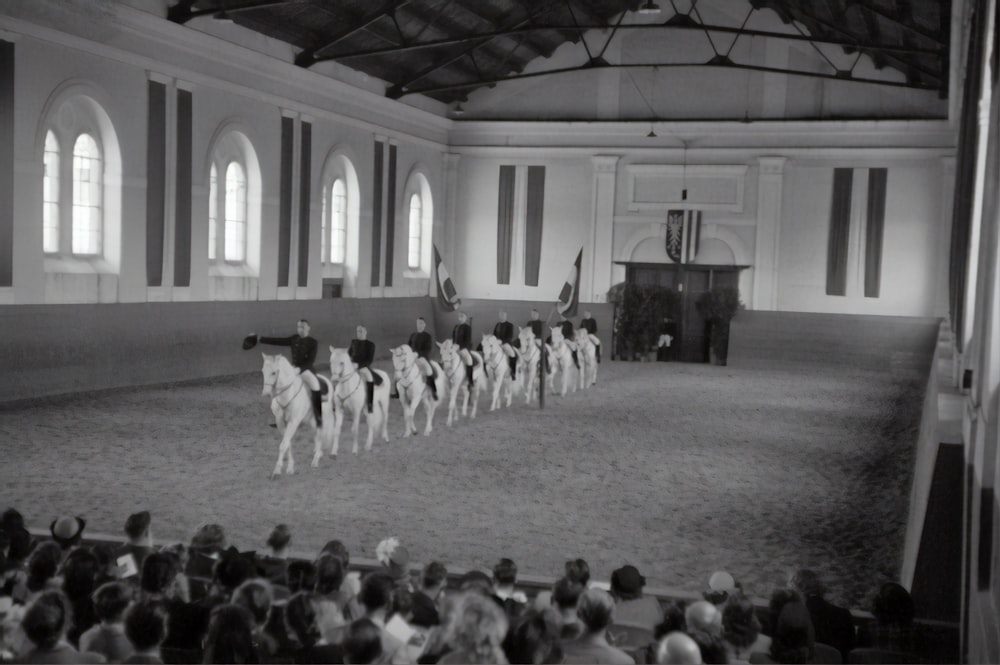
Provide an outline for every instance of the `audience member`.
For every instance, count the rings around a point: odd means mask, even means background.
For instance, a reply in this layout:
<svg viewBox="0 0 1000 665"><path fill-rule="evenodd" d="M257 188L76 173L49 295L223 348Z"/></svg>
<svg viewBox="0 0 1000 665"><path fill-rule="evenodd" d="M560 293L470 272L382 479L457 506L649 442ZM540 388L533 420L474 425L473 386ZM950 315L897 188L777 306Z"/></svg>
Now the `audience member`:
<svg viewBox="0 0 1000 665"><path fill-rule="evenodd" d="M120 662L133 653L133 646L125 634L124 614L133 597L133 587L123 582L104 583L93 593L93 602L94 612L99 623L82 633L79 639L79 650L99 653L105 657L108 662Z"/></svg>
<svg viewBox="0 0 1000 665"><path fill-rule="evenodd" d="M508 662L512 665L537 665L545 663L561 663L563 656L560 644L560 619L555 610L551 608L542 612L532 610L521 615L509 630L502 644Z"/></svg>
<svg viewBox="0 0 1000 665"><path fill-rule="evenodd" d="M611 581L611 593L616 600L616 608L615 613L617 622L645 627L652 631L662 619L662 611L656 598L643 595L643 588L645 584L645 579L634 566L626 565L612 572Z"/></svg>
<svg viewBox="0 0 1000 665"><path fill-rule="evenodd" d="M58 591L45 591L35 598L27 610L22 621L22 627L26 636L35 647L17 660L27 664L42 663L50 664L63 663L106 663L104 656L96 653L78 651L66 640L67 632L72 623L71 606L65 595Z"/></svg>
<svg viewBox="0 0 1000 665"><path fill-rule="evenodd" d="M253 631L254 643L258 653L258 659L264 663L278 652L278 640L267 633L266 628L271 613L273 597L270 583L265 580L256 579L244 582L236 588L232 595L231 603L245 607L251 614L253 621Z"/></svg>
<svg viewBox="0 0 1000 665"><path fill-rule="evenodd" d="M350 665L359 665L380 662L389 662L384 659L382 635L385 633L373 622L365 617L350 623L343 644L343 654L344 662Z"/></svg>
<svg viewBox="0 0 1000 665"><path fill-rule="evenodd" d="M114 552L115 563L119 563L119 558L131 556L131 560L124 560L118 565L122 577L134 577L138 582L138 575L142 568L142 564L146 556L153 552L153 543L151 525L151 516L147 510L130 515L125 522L124 529L128 542Z"/></svg>
<svg viewBox="0 0 1000 665"><path fill-rule="evenodd" d="M94 609L93 596L100 567L97 557L87 548L77 547L69 552L64 561L61 572L63 580L62 589L71 603L73 619L72 624L68 631L68 640L76 646L82 633L96 624L97 620Z"/></svg>
<svg viewBox="0 0 1000 665"><path fill-rule="evenodd" d="M750 654L754 652L768 652L770 645L770 638L761 632L761 626L756 614L755 608L751 600L745 596L738 593L729 597L722 611L722 621L723 635L730 661L748 661Z"/></svg>
<svg viewBox="0 0 1000 665"><path fill-rule="evenodd" d="M316 582L316 568L313 562L297 560L289 562L286 572L288 590L292 594L301 591L314 591Z"/></svg>
<svg viewBox="0 0 1000 665"><path fill-rule="evenodd" d="M124 623L125 634L134 649L134 653L122 662L132 665L159 665L163 663L160 651L160 646L165 640L167 636L169 615L166 607L162 601L147 598L136 601L126 612Z"/></svg>
<svg viewBox="0 0 1000 665"><path fill-rule="evenodd" d="M730 662L725 642L720 633L696 629L689 629L688 634L697 643L701 656L701 661L707 665L724 665Z"/></svg>
<svg viewBox="0 0 1000 665"><path fill-rule="evenodd" d="M658 644L655 662L661 665L702 665L701 652L698 644L688 635L679 631L673 631L664 636Z"/></svg>
<svg viewBox="0 0 1000 665"><path fill-rule="evenodd" d="M140 590L142 598L162 602L168 613L168 631L163 646L176 649L200 649L202 638L207 628L209 615L207 609L197 604L186 601L177 594L180 565L176 557L168 552L154 552L145 558L140 576Z"/></svg>
<svg viewBox="0 0 1000 665"><path fill-rule="evenodd" d="M725 571L716 571L711 576L709 580L709 588L703 594L704 599L720 607L726 602L731 595L740 592L741 586L733 577L731 574Z"/></svg>
<svg viewBox="0 0 1000 665"><path fill-rule="evenodd" d="M468 664L472 665L507 664L502 645L509 625L506 613L492 598L475 592L461 594L450 629L449 641L452 649L437 662L444 664Z"/></svg>
<svg viewBox="0 0 1000 665"><path fill-rule="evenodd" d="M655 639L659 640L671 632L678 631L682 632L686 631L686 620L685 618L686 606L682 601L674 600L667 600L661 603L661 607L663 611L663 619L654 629L654 635Z"/></svg>
<svg viewBox="0 0 1000 665"><path fill-rule="evenodd" d="M718 608L711 602L704 600L692 602L685 610L685 622L689 633L696 630L706 632L715 635L722 636L722 614Z"/></svg>
<svg viewBox="0 0 1000 665"><path fill-rule="evenodd" d="M343 661L343 652L341 646L331 643L323 636L320 624L319 600L315 593L307 591L299 591L289 598L284 610L285 622L289 636L298 643L293 653L295 663L338 663Z"/></svg>
<svg viewBox="0 0 1000 665"><path fill-rule="evenodd" d="M87 522L82 517L74 517L62 516L53 521L50 525L50 532L54 541L66 552L78 545L81 539Z"/></svg>
<svg viewBox="0 0 1000 665"><path fill-rule="evenodd" d="M576 639L582 634L584 629L577 614L578 602L585 588L582 584L567 577L565 577L556 582L551 593L552 607L557 611L560 622L560 638L566 640Z"/></svg>
<svg viewBox="0 0 1000 665"><path fill-rule="evenodd" d="M494 598L498 603L503 604L493 594L493 585L491 577L482 571L473 569L466 572L459 581L459 591L473 591Z"/></svg>
<svg viewBox="0 0 1000 665"><path fill-rule="evenodd" d="M198 528L191 540L187 565L183 570L187 577L197 581L192 587L194 594L191 600L197 601L207 592L209 584L212 578L215 565L219 559L227 544L225 532L219 524L205 524Z"/></svg>
<svg viewBox="0 0 1000 665"><path fill-rule="evenodd" d="M407 548L395 537L390 537L380 542L376 547L376 558L384 567L383 572L391 577L397 585L406 587L412 591L413 587L410 577L409 564L410 560Z"/></svg>
<svg viewBox="0 0 1000 665"><path fill-rule="evenodd" d="M767 653L756 652L751 654L749 663L772 663L795 664L812 662L813 654L814 633L807 608L798 598L784 604L779 612L776 620L770 648Z"/></svg>
<svg viewBox="0 0 1000 665"><path fill-rule="evenodd" d="M239 553L233 546L224 552L216 563L213 571L212 586L209 593L202 600L200 604L209 610L218 605L230 602L233 592L246 581L255 577L257 573L254 562L247 556Z"/></svg>
<svg viewBox="0 0 1000 665"><path fill-rule="evenodd" d="M914 661L912 628L915 611L914 603L908 591L898 583L888 582L881 585L872 603L872 613L875 617L874 636L866 636L862 642L871 646L853 649L848 655L851 663L902 663Z"/></svg>
<svg viewBox="0 0 1000 665"><path fill-rule="evenodd" d="M524 593L515 589L517 574L517 564L509 558L503 558L493 567L493 593L503 604L509 618L513 619L522 613L527 603L527 598Z"/></svg>
<svg viewBox="0 0 1000 665"><path fill-rule="evenodd" d="M790 602L802 602L802 598L797 591L787 588L778 588L773 591L769 600L768 611L768 622L765 631L768 635L773 637L776 629L777 619L784 605Z"/></svg>
<svg viewBox="0 0 1000 665"><path fill-rule="evenodd" d="M361 589L361 576L359 572L350 570L350 554L346 546L340 540L331 540L326 543L319 554L332 554L341 559L344 571L346 571L342 589L350 600L350 610L349 615L355 619L364 614L357 597Z"/></svg>
<svg viewBox="0 0 1000 665"><path fill-rule="evenodd" d="M204 642L203 663L223 663L227 664L242 663L259 663L258 654L255 648L253 638L253 618L249 610L242 606L233 604L223 604L215 607L211 613L208 631Z"/></svg>
<svg viewBox="0 0 1000 665"><path fill-rule="evenodd" d="M636 662L629 654L609 644L607 640L607 630L616 619L616 605L611 595L601 589L588 589L581 594L577 612L584 629L582 634L577 640L564 644L564 663L603 663L611 665L626 665Z"/></svg>
<svg viewBox="0 0 1000 665"><path fill-rule="evenodd" d="M274 585L287 586L286 570L288 562L288 552L291 541L291 528L285 524L278 524L271 532L266 543L270 551L269 554L257 558L258 574Z"/></svg>
<svg viewBox="0 0 1000 665"><path fill-rule="evenodd" d="M439 605L448 582L448 572L444 564L437 561L432 561L424 567L421 574L420 583L420 588L415 595L414 602L425 606L420 596L429 599L434 610L433 618L429 617L427 619L434 622L427 625L437 625L439 621Z"/></svg>
<svg viewBox="0 0 1000 665"><path fill-rule="evenodd" d="M394 663L405 662L406 655L405 642L385 629L386 625L394 611L392 605L393 594L396 584L392 576L384 572L372 572L364 578L359 599L364 608L364 618L368 619L381 630L382 648L384 661Z"/></svg>
<svg viewBox="0 0 1000 665"><path fill-rule="evenodd" d="M792 576L790 586L799 592L805 601L815 632L815 641L827 644L839 650L845 663L849 652L854 647L854 626L850 611L830 603L825 599L826 588L816 572L806 569L800 569Z"/></svg>

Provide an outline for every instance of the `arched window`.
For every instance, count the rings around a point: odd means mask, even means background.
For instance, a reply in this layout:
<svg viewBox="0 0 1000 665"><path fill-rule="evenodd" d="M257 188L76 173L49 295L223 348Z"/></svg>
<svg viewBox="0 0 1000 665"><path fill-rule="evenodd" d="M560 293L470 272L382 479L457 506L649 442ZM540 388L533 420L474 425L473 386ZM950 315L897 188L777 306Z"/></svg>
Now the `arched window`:
<svg viewBox="0 0 1000 665"><path fill-rule="evenodd" d="M419 269L421 265L421 251L422 227L423 221L421 199L419 195L415 193L410 197L408 223L409 230L408 235L408 267L411 269Z"/></svg>
<svg viewBox="0 0 1000 665"><path fill-rule="evenodd" d="M47 131L44 150L43 201L43 251L50 254L59 252L60 246L59 237L60 231L59 214L60 150L58 141L52 131Z"/></svg>
<svg viewBox="0 0 1000 665"><path fill-rule="evenodd" d="M328 252L325 257L324 263L344 264L346 254L347 218L347 189L343 178L337 178L330 189L329 224L329 237L324 239L325 246L328 246Z"/></svg>
<svg viewBox="0 0 1000 665"><path fill-rule="evenodd" d="M209 216L208 239L208 259L212 261L216 260L218 256L218 213L219 209L218 192L218 169L215 163L212 163L210 170L209 195Z"/></svg>
<svg viewBox="0 0 1000 665"><path fill-rule="evenodd" d="M227 262L244 262L246 257L247 187L247 180L242 166L238 162L234 161L229 163L226 170L226 189L224 214L225 218L224 243L224 257Z"/></svg>
<svg viewBox="0 0 1000 665"><path fill-rule="evenodd" d="M102 225L101 210L103 180L103 168L100 153L96 142L90 134L83 133L79 136L74 144L73 157L73 204L72 227L72 254L95 256L101 254Z"/></svg>

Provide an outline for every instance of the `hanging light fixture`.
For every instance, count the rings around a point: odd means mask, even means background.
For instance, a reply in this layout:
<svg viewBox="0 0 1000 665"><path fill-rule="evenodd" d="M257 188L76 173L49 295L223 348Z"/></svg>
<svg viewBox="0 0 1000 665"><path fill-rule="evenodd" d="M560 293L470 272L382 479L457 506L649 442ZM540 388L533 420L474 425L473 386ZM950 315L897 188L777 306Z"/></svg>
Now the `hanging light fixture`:
<svg viewBox="0 0 1000 665"><path fill-rule="evenodd" d="M647 0L638 8L637 12L640 14L659 14L661 11L661 9L658 4L657 4L651 0Z"/></svg>
<svg viewBox="0 0 1000 665"><path fill-rule="evenodd" d="M653 125L651 122L650 130L648 134L645 136L648 138L656 138L659 136L655 133Z"/></svg>
<svg viewBox="0 0 1000 665"><path fill-rule="evenodd" d="M686 161L687 141L682 141L683 147L682 170L682 201L687 201L688 195L688 191L686 187Z"/></svg>
<svg viewBox="0 0 1000 665"><path fill-rule="evenodd" d="M451 114L455 117L461 117L465 115L465 111L461 104L457 103L455 107L452 109Z"/></svg>

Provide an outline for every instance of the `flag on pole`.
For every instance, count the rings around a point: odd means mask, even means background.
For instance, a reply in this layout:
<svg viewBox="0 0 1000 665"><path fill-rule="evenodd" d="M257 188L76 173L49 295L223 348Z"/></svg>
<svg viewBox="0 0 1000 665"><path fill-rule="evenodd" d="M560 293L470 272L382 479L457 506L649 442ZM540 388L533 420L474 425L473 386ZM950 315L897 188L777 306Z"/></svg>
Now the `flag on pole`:
<svg viewBox="0 0 1000 665"><path fill-rule="evenodd" d="M582 247L574 264L566 279L558 298L556 306L558 312L568 318L576 315L579 302L579 287L582 257Z"/></svg>
<svg viewBox="0 0 1000 665"><path fill-rule="evenodd" d="M701 212L696 210L672 210L668 212L666 234L666 251L670 259L677 263L684 264L691 263L696 257L700 236Z"/></svg>
<svg viewBox="0 0 1000 665"><path fill-rule="evenodd" d="M435 271L437 279L437 294L440 305L447 311L454 311L461 302L451 278L446 269L441 259L438 249L435 244L434 249Z"/></svg>

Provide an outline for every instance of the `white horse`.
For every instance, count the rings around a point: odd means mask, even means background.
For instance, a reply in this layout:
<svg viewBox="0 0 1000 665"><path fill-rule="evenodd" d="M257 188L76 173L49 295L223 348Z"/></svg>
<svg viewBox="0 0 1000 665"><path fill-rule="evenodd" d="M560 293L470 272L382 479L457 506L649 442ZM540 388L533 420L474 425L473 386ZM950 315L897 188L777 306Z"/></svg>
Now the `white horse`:
<svg viewBox="0 0 1000 665"><path fill-rule="evenodd" d="M502 405L502 401L506 401L506 407L510 408L513 396L513 381L510 375L509 358L500 339L491 334L487 334L482 337L483 356L487 377L492 387L492 397L490 411L494 411Z"/></svg>
<svg viewBox="0 0 1000 665"><path fill-rule="evenodd" d="M426 377L420 366L417 355L407 343L391 350L397 388L405 419L405 438L417 433L417 428L414 421L416 409L422 402L427 417L424 435L428 436L432 430L432 424L435 412L447 393L447 382L435 383L438 394L436 399L426 384ZM438 377L443 378L444 372L441 366L435 361L430 361L430 365Z"/></svg>
<svg viewBox="0 0 1000 665"><path fill-rule="evenodd" d="M585 328L578 328L575 332L575 338L580 366L579 377L579 385L580 389L584 389L596 384L598 367L597 358L597 348L590 333Z"/></svg>
<svg viewBox="0 0 1000 665"><path fill-rule="evenodd" d="M569 390L576 391L576 383L571 380L572 372L577 371L573 363L572 354L573 349L570 345L575 343L565 340L560 326L551 327L551 343L548 348L549 361L552 365L553 375L557 368L561 376L561 387L558 394L565 396Z"/></svg>
<svg viewBox="0 0 1000 665"><path fill-rule="evenodd" d="M317 428L308 386L304 383L298 371L285 356L262 354L263 396L271 396L270 407L282 437L277 461L271 476L272 480L282 473L283 460L287 455L287 474L294 474L295 469L291 446L294 437L301 424L314 429L314 454L312 466L318 466L324 443L331 439L333 415L331 396L332 384L324 377L319 377L330 389L321 404L321 412L324 424Z"/></svg>
<svg viewBox="0 0 1000 665"><path fill-rule="evenodd" d="M480 364L474 366L473 375L473 391L469 389L465 366L460 356L458 347L449 339L442 343L437 343L441 357L441 363L446 379L449 401L447 425L451 426L457 419L457 400L459 393L463 394L461 413L463 417L467 416L470 397L472 404L470 418L474 419L477 413L479 393L486 391L486 377L483 368L481 356L473 351L472 356L480 360Z"/></svg>
<svg viewBox="0 0 1000 665"><path fill-rule="evenodd" d="M520 347L518 351L518 366L517 373L525 399L526 404L531 403L537 396L537 387L541 358L540 344L530 327L519 327L518 337L520 342Z"/></svg>
<svg viewBox="0 0 1000 665"><path fill-rule="evenodd" d="M382 377L382 383L374 387L373 412L369 414L366 407L366 383L357 370L357 365L351 360L347 349L330 346L330 364L331 378L336 384L333 394L335 406L335 420L332 435L331 456L336 457L339 450L339 439L346 409L351 412L353 443L352 452L357 455L360 418L365 417L368 424L368 430L365 450L370 451L376 431L380 432L384 441L388 441L389 377L383 370L372 369L372 374Z"/></svg>

